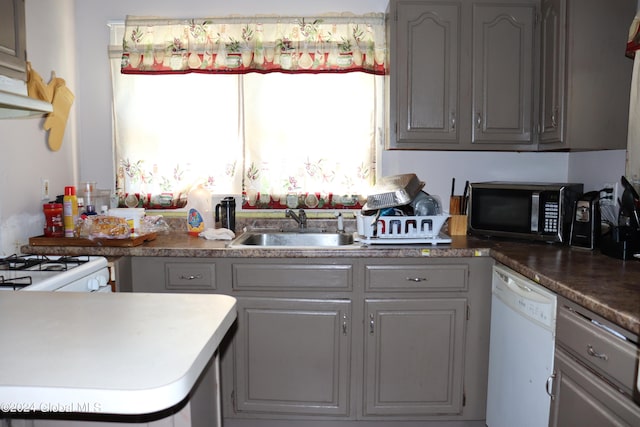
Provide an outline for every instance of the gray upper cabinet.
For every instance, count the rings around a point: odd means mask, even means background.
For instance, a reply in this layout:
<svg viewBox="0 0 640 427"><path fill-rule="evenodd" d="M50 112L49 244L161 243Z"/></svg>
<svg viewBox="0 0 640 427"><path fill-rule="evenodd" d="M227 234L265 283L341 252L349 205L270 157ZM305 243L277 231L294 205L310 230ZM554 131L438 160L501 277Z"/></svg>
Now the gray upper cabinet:
<svg viewBox="0 0 640 427"><path fill-rule="evenodd" d="M505 145L510 149L532 149L534 142L533 126L534 98L534 24L536 9L533 4L520 4L508 5L479 3L473 5L473 108L472 141L473 145L488 144L490 148L499 149L499 145Z"/></svg>
<svg viewBox="0 0 640 427"><path fill-rule="evenodd" d="M629 27L635 13L636 3L627 1L583 0L542 0L542 46L540 97L541 103L539 126L540 150L576 150L625 149L627 141L629 96L633 61L623 55Z"/></svg>
<svg viewBox="0 0 640 427"><path fill-rule="evenodd" d="M389 7L390 83L389 119L390 127L388 149L484 150L535 150L533 129L535 108L535 69L538 60L534 50L536 33L536 3L521 0L496 2L447 0L443 1L392 0Z"/></svg>
<svg viewBox="0 0 640 427"><path fill-rule="evenodd" d="M25 5L24 0L0 0L0 75L4 75L16 79L26 80L26 39L25 16Z"/></svg>
<svg viewBox="0 0 640 427"><path fill-rule="evenodd" d="M395 73L390 74L395 89L391 94L393 107L391 114L397 113L395 124L397 148L416 143L459 144L460 140L458 129L459 101L458 94L459 80L461 3L455 1L450 4L407 1L395 2L397 7L392 26L396 30L390 35L396 42L392 41L391 58Z"/></svg>
<svg viewBox="0 0 640 427"><path fill-rule="evenodd" d="M391 0L388 9L389 59L388 149L528 151L626 149L630 84L633 61L624 55L628 29L635 12L635 3L630 1L584 0Z"/></svg>
<svg viewBox="0 0 640 427"><path fill-rule="evenodd" d="M564 141L564 123L565 111L564 104L565 82L564 78L566 58L565 42L566 10L564 0L543 0L541 18L541 49L540 98L539 141L543 143L560 142Z"/></svg>

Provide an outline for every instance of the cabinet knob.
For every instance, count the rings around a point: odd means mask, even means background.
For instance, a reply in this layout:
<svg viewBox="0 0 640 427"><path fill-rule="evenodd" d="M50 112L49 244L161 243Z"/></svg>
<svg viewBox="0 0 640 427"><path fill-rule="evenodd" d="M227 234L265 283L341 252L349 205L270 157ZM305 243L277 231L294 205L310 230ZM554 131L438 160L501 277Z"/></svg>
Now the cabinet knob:
<svg viewBox="0 0 640 427"><path fill-rule="evenodd" d="M424 282L428 281L428 279L423 277L424 278L416 277L406 277L405 281L416 282Z"/></svg>
<svg viewBox="0 0 640 427"><path fill-rule="evenodd" d="M181 274L180 279L186 280L190 280L201 279L202 277L201 273L196 275L182 275Z"/></svg>
<svg viewBox="0 0 640 427"><path fill-rule="evenodd" d="M451 112L450 117L450 124L451 130L455 130L456 128L456 114L455 112Z"/></svg>
<svg viewBox="0 0 640 427"><path fill-rule="evenodd" d="M479 129L481 128L482 120L482 115L481 113L477 113L476 116L476 128Z"/></svg>

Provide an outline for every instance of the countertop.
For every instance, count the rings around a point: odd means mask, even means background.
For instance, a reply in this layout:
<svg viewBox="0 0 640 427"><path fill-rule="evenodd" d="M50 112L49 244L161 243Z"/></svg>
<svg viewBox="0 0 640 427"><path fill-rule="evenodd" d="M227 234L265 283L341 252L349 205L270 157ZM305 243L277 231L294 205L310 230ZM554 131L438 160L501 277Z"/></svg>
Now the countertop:
<svg viewBox="0 0 640 427"><path fill-rule="evenodd" d="M0 404L5 412L86 412L110 414L151 414L174 406L185 398L216 351L223 337L236 318L235 299L224 295L117 293L4 292L0 300L0 339L3 349L0 353Z"/></svg>
<svg viewBox="0 0 640 427"><path fill-rule="evenodd" d="M86 254L108 256L223 257L275 257L279 258L358 257L458 257L489 256L564 297L579 304L632 333L640 337L640 261L634 260L623 261L603 255L598 251L589 251L571 248L565 245L536 242L521 242L493 239L483 239L467 236L453 236L451 245L372 245L364 247L357 245L347 247L314 249L227 248L228 242L209 240L190 236L185 232L172 232L167 234L159 234L156 239L139 246L129 248L109 247L65 247L25 246L21 249L26 253L53 254Z"/></svg>

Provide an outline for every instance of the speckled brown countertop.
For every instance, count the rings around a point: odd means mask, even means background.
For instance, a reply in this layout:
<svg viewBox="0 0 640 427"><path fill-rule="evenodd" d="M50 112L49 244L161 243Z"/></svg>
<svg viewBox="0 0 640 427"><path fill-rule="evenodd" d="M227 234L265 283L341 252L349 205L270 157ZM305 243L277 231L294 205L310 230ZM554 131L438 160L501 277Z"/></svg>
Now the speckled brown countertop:
<svg viewBox="0 0 640 427"><path fill-rule="evenodd" d="M283 258L348 257L452 257L489 256L539 283L560 295L583 306L636 335L640 335L640 260L623 261L605 256L596 251L582 251L565 246L542 243L524 243L507 241L485 240L465 236L455 237L450 245L361 246L357 245L335 249L317 249L227 248L228 242L207 240L190 236L183 232L172 232L167 234L159 234L156 240L132 248L102 247L75 247L23 246L22 252L57 255L64 254L76 255L85 254L111 257L128 256L205 257L274 257Z"/></svg>

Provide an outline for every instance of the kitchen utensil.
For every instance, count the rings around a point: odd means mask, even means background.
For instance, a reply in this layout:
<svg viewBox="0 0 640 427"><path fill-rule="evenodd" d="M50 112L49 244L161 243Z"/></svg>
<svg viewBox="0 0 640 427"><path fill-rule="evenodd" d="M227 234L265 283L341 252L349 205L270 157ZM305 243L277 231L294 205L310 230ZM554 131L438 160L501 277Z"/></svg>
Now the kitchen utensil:
<svg viewBox="0 0 640 427"><path fill-rule="evenodd" d="M442 211L440 199L436 196L431 195L421 190L411 203L410 205L413 209L413 215L418 216L429 216L438 215L442 214Z"/></svg>
<svg viewBox="0 0 640 427"><path fill-rule="evenodd" d="M462 206L463 200L462 196L451 196L450 198L450 202L449 213L452 215L460 215L462 212Z"/></svg>
<svg viewBox="0 0 640 427"><path fill-rule="evenodd" d="M367 198L367 202L363 208L364 211L388 208L400 206L409 204L416 196L424 186L426 184L419 180L415 174L402 174L392 176L384 177L376 184Z"/></svg>
<svg viewBox="0 0 640 427"><path fill-rule="evenodd" d="M220 223L222 228L226 228L234 232L235 232L235 198L231 196L222 199L220 203L216 205L215 210L215 221Z"/></svg>

